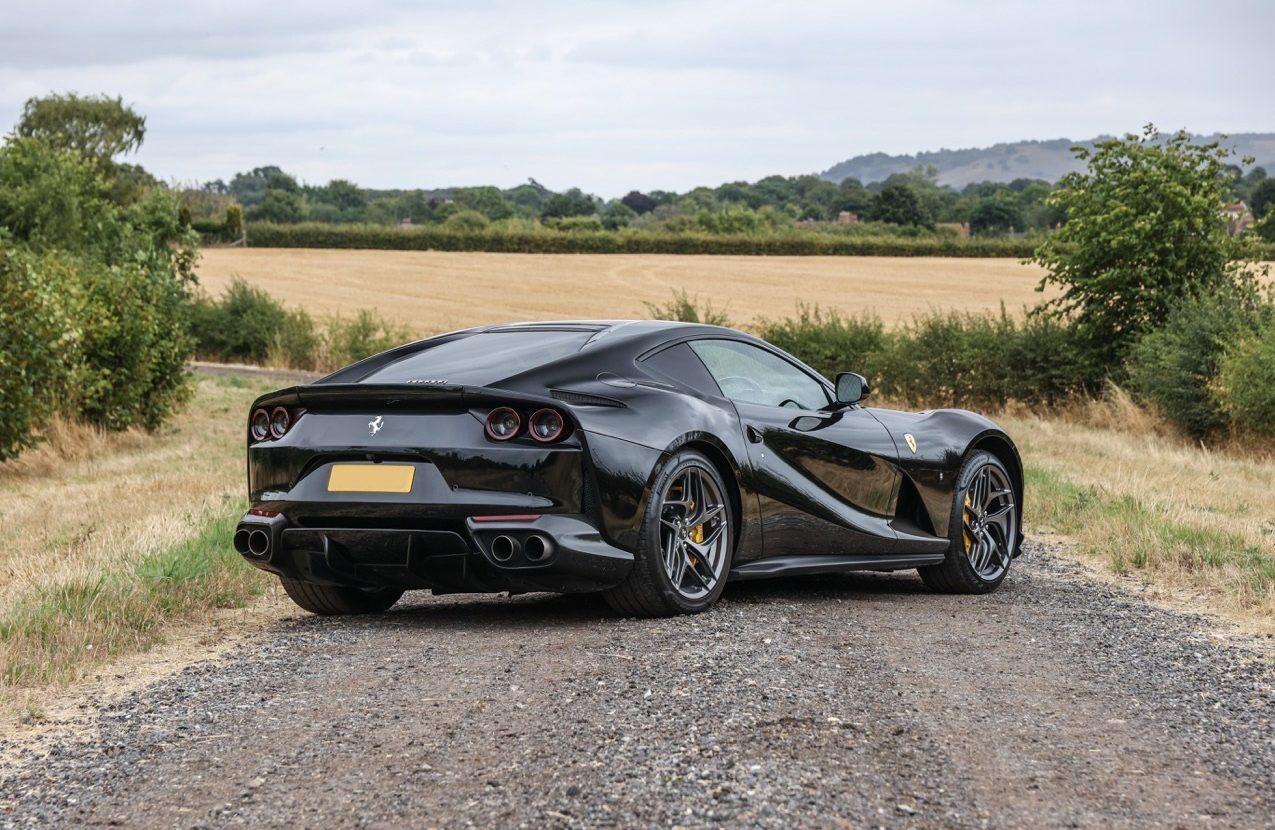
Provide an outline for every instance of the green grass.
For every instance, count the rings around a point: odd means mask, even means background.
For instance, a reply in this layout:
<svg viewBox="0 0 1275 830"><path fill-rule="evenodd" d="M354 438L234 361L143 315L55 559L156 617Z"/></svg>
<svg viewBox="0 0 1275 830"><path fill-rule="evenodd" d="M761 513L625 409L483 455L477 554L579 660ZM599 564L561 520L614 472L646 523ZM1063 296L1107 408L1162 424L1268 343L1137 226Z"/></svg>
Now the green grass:
<svg viewBox="0 0 1275 830"><path fill-rule="evenodd" d="M1050 470L1028 464L1025 475L1028 495L1027 518L1029 524L1048 527L1076 539L1084 553L1101 558L1117 573L1143 572L1153 576L1183 577L1194 586L1220 591L1244 608L1268 607L1275 593L1275 558L1268 550L1222 528L1202 528L1182 523L1169 514L1132 496L1109 494L1095 487L1077 485Z"/></svg>
<svg viewBox="0 0 1275 830"><path fill-rule="evenodd" d="M87 667L123 653L147 648L158 640L166 624L210 609L238 607L264 591L268 581L235 553L229 542L243 505L227 501L212 517L204 517L196 532L187 540L145 555L120 570L80 577L37 589L17 601L0 616L0 683L12 688L75 680Z"/></svg>

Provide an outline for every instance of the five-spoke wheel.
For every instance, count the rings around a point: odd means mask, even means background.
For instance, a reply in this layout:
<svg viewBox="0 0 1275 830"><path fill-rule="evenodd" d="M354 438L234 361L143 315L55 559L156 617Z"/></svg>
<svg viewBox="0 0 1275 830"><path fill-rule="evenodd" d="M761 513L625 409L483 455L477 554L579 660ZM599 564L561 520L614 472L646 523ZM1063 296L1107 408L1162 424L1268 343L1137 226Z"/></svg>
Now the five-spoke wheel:
<svg viewBox="0 0 1275 830"><path fill-rule="evenodd" d="M967 457L958 475L955 489L951 526L951 545L943 563L918 569L927 586L934 590L956 593L983 593L996 589L1008 571L1018 542L1020 513L1011 477L1006 467L995 455L978 450Z"/></svg>
<svg viewBox="0 0 1275 830"><path fill-rule="evenodd" d="M673 587L685 598L695 600L711 593L722 577L730 537L727 522L727 506L713 474L703 467L693 465L685 468L667 484L662 498L660 540L664 569Z"/></svg>
<svg viewBox="0 0 1275 830"><path fill-rule="evenodd" d="M694 450L684 450L670 457L656 474L634 563L624 582L604 594L609 603L621 613L637 616L658 616L703 611L720 597L730 568L735 534L733 494L709 458Z"/></svg>

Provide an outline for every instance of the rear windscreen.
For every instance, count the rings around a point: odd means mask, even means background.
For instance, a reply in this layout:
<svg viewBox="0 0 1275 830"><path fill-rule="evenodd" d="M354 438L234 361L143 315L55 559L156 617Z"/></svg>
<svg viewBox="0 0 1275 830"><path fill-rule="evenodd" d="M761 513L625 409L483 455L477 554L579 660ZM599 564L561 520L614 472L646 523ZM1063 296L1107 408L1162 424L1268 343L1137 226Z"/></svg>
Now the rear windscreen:
<svg viewBox="0 0 1275 830"><path fill-rule="evenodd" d="M510 332L484 332L434 346L385 366L362 379L363 383L397 383L428 380L465 385L485 386L577 352L596 332L588 330L583 331L542 330Z"/></svg>

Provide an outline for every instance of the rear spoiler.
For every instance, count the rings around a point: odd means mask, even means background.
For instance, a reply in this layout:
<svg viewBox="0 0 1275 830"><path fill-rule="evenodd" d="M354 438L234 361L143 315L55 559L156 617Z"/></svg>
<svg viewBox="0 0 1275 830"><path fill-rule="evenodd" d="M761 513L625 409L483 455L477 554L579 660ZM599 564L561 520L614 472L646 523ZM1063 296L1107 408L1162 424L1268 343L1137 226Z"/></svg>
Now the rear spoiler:
<svg viewBox="0 0 1275 830"><path fill-rule="evenodd" d="M497 404L522 403L530 405L547 405L556 404L561 407L562 403L549 396L541 396L495 388L432 383L376 384L354 383L318 383L285 388L262 396L254 402L253 408L282 405L306 408L374 408L392 409L433 408L440 405L451 404L464 408Z"/></svg>

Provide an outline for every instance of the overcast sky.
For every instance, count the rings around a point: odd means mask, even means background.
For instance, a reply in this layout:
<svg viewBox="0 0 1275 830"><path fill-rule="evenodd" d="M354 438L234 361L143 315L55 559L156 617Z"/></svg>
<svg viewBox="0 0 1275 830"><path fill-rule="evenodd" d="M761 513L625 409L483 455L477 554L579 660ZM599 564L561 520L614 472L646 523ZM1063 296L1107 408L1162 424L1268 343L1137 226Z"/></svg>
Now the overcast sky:
<svg viewBox="0 0 1275 830"><path fill-rule="evenodd" d="M1132 130L1149 121L1199 132L1275 131L1275 1L1204 2L879 0L872 2L515 2L374 0L327 2L64 2L0 3L0 124L13 125L26 98L53 90L120 94L147 117L148 135L137 160L164 179L203 180L275 163L313 183L340 176L373 187L429 187L486 183L509 186L533 177L554 189L578 185L604 196L821 170L855 154L976 146L1026 138L1083 138Z"/></svg>

